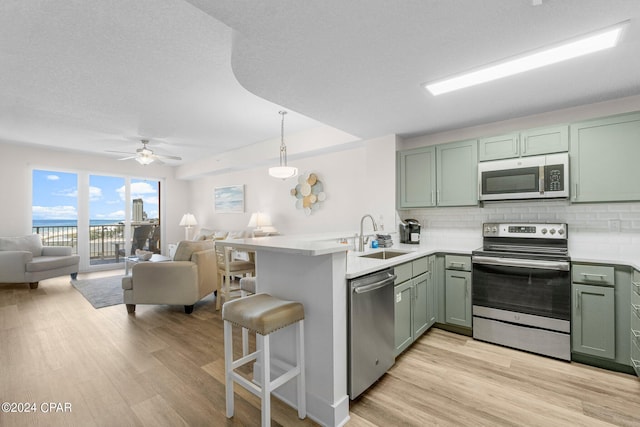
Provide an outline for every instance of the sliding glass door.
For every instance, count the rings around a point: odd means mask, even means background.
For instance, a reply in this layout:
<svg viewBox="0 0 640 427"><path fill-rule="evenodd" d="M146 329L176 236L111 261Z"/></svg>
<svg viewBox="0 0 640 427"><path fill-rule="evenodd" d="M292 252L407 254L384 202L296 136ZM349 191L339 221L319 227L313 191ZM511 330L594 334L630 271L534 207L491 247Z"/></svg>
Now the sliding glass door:
<svg viewBox="0 0 640 427"><path fill-rule="evenodd" d="M160 182L156 179L147 179L91 174L80 172L76 173L33 169L32 177L32 206L33 232L41 235L45 244L72 246L74 252L81 256L80 266L82 271L109 268L124 263L125 257L134 255L137 249L161 253Z"/></svg>

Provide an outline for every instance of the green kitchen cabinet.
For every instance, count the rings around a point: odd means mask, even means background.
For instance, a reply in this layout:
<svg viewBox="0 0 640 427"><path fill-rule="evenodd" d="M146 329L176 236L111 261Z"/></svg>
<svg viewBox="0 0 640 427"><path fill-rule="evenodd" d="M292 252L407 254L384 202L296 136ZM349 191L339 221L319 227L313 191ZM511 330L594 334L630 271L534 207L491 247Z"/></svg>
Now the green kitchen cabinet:
<svg viewBox="0 0 640 427"><path fill-rule="evenodd" d="M569 151L569 134L567 125L559 125L557 126L532 129L519 132L479 139L479 160L483 161L503 159L546 154Z"/></svg>
<svg viewBox="0 0 640 427"><path fill-rule="evenodd" d="M446 270L445 277L445 322L448 324L472 328L471 294L471 272L467 271L450 270Z"/></svg>
<svg viewBox="0 0 640 427"><path fill-rule="evenodd" d="M630 304L631 312L630 316L631 322L631 338L630 349L631 353L630 358L631 364L637 376L640 376L640 271L634 270L631 285L631 306Z"/></svg>
<svg viewBox="0 0 640 427"><path fill-rule="evenodd" d="M572 351L608 359L615 359L615 309L614 288L610 286L600 286L572 283L573 296L572 325Z"/></svg>
<svg viewBox="0 0 640 427"><path fill-rule="evenodd" d="M402 208L423 207L430 207L436 205L436 164L435 147L431 146L411 150L401 151L397 153L397 163L398 207Z"/></svg>
<svg viewBox="0 0 640 427"><path fill-rule="evenodd" d="M570 132L571 191L571 201L578 202L640 201L640 168L637 163L640 158L640 113L629 114L582 122L571 125Z"/></svg>
<svg viewBox="0 0 640 427"><path fill-rule="evenodd" d="M431 327L435 322L435 289L432 278L432 267L436 256L431 256L418 259L395 267L397 277L394 289L395 321L395 356L399 354Z"/></svg>
<svg viewBox="0 0 640 427"><path fill-rule="evenodd" d="M395 309L395 354L396 356L408 347L413 341L413 322L412 281L410 280L394 287Z"/></svg>
<svg viewBox="0 0 640 427"><path fill-rule="evenodd" d="M477 140L455 142L436 146L436 202L438 206L459 206L478 205L478 178L477 174L478 152L478 145Z"/></svg>

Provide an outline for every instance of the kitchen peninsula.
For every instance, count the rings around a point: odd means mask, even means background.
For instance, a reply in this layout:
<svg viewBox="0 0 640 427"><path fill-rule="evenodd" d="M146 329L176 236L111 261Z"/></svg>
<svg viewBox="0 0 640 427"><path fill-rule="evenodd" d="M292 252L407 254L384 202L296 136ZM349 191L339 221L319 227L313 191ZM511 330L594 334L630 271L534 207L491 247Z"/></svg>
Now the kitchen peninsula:
<svg viewBox="0 0 640 427"><path fill-rule="evenodd" d="M349 418L349 398L347 394L347 324L346 275L348 246L331 241L319 242L295 240L282 237L261 238L217 241L217 245L232 247L256 252L257 291L267 293L279 298L302 302L305 310L305 347L307 415L323 425L332 426L343 425ZM279 362L294 363L294 334L289 330L283 330L272 336L272 375L276 376L284 372ZM295 382L288 382L273 393L293 406L296 401Z"/></svg>

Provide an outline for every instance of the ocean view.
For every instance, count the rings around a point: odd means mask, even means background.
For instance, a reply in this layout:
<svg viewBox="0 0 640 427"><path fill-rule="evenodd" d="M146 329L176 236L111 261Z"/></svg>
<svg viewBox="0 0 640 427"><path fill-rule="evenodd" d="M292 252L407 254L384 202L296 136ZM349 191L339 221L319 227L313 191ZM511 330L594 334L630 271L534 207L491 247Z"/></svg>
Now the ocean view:
<svg viewBox="0 0 640 427"><path fill-rule="evenodd" d="M77 220L70 220L50 219L44 220L38 219L40 220L32 220L32 227L50 227L57 226L66 227L77 226ZM90 226L107 225L118 225L120 221L116 220L102 220L90 219ZM120 220L123 222L125 220Z"/></svg>

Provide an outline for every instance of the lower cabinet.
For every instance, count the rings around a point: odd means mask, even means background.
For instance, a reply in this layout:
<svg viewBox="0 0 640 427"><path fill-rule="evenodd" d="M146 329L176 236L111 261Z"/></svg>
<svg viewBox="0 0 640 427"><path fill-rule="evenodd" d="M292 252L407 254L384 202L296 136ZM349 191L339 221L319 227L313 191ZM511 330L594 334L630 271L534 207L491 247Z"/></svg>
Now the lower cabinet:
<svg viewBox="0 0 640 427"><path fill-rule="evenodd" d="M446 255L445 258L445 323L468 328L472 327L471 260L470 256Z"/></svg>
<svg viewBox="0 0 640 427"><path fill-rule="evenodd" d="M572 312L572 351L589 355L610 359L615 359L615 308L614 287L572 283L574 306Z"/></svg>
<svg viewBox="0 0 640 427"><path fill-rule="evenodd" d="M447 270L445 276L445 287L446 315L445 319L446 323L470 328L472 324L471 295L471 272L451 270Z"/></svg>
<svg viewBox="0 0 640 427"><path fill-rule="evenodd" d="M640 376L640 271L634 271L631 285L631 316L630 314L631 322L631 364L634 369L637 376Z"/></svg>
<svg viewBox="0 0 640 427"><path fill-rule="evenodd" d="M433 263L432 257L426 257L415 261L396 267L396 274L402 282L396 284L394 289L395 307L395 356L402 352L435 323L436 313L435 287L433 282L431 270ZM407 268L411 268L411 279L406 280Z"/></svg>

